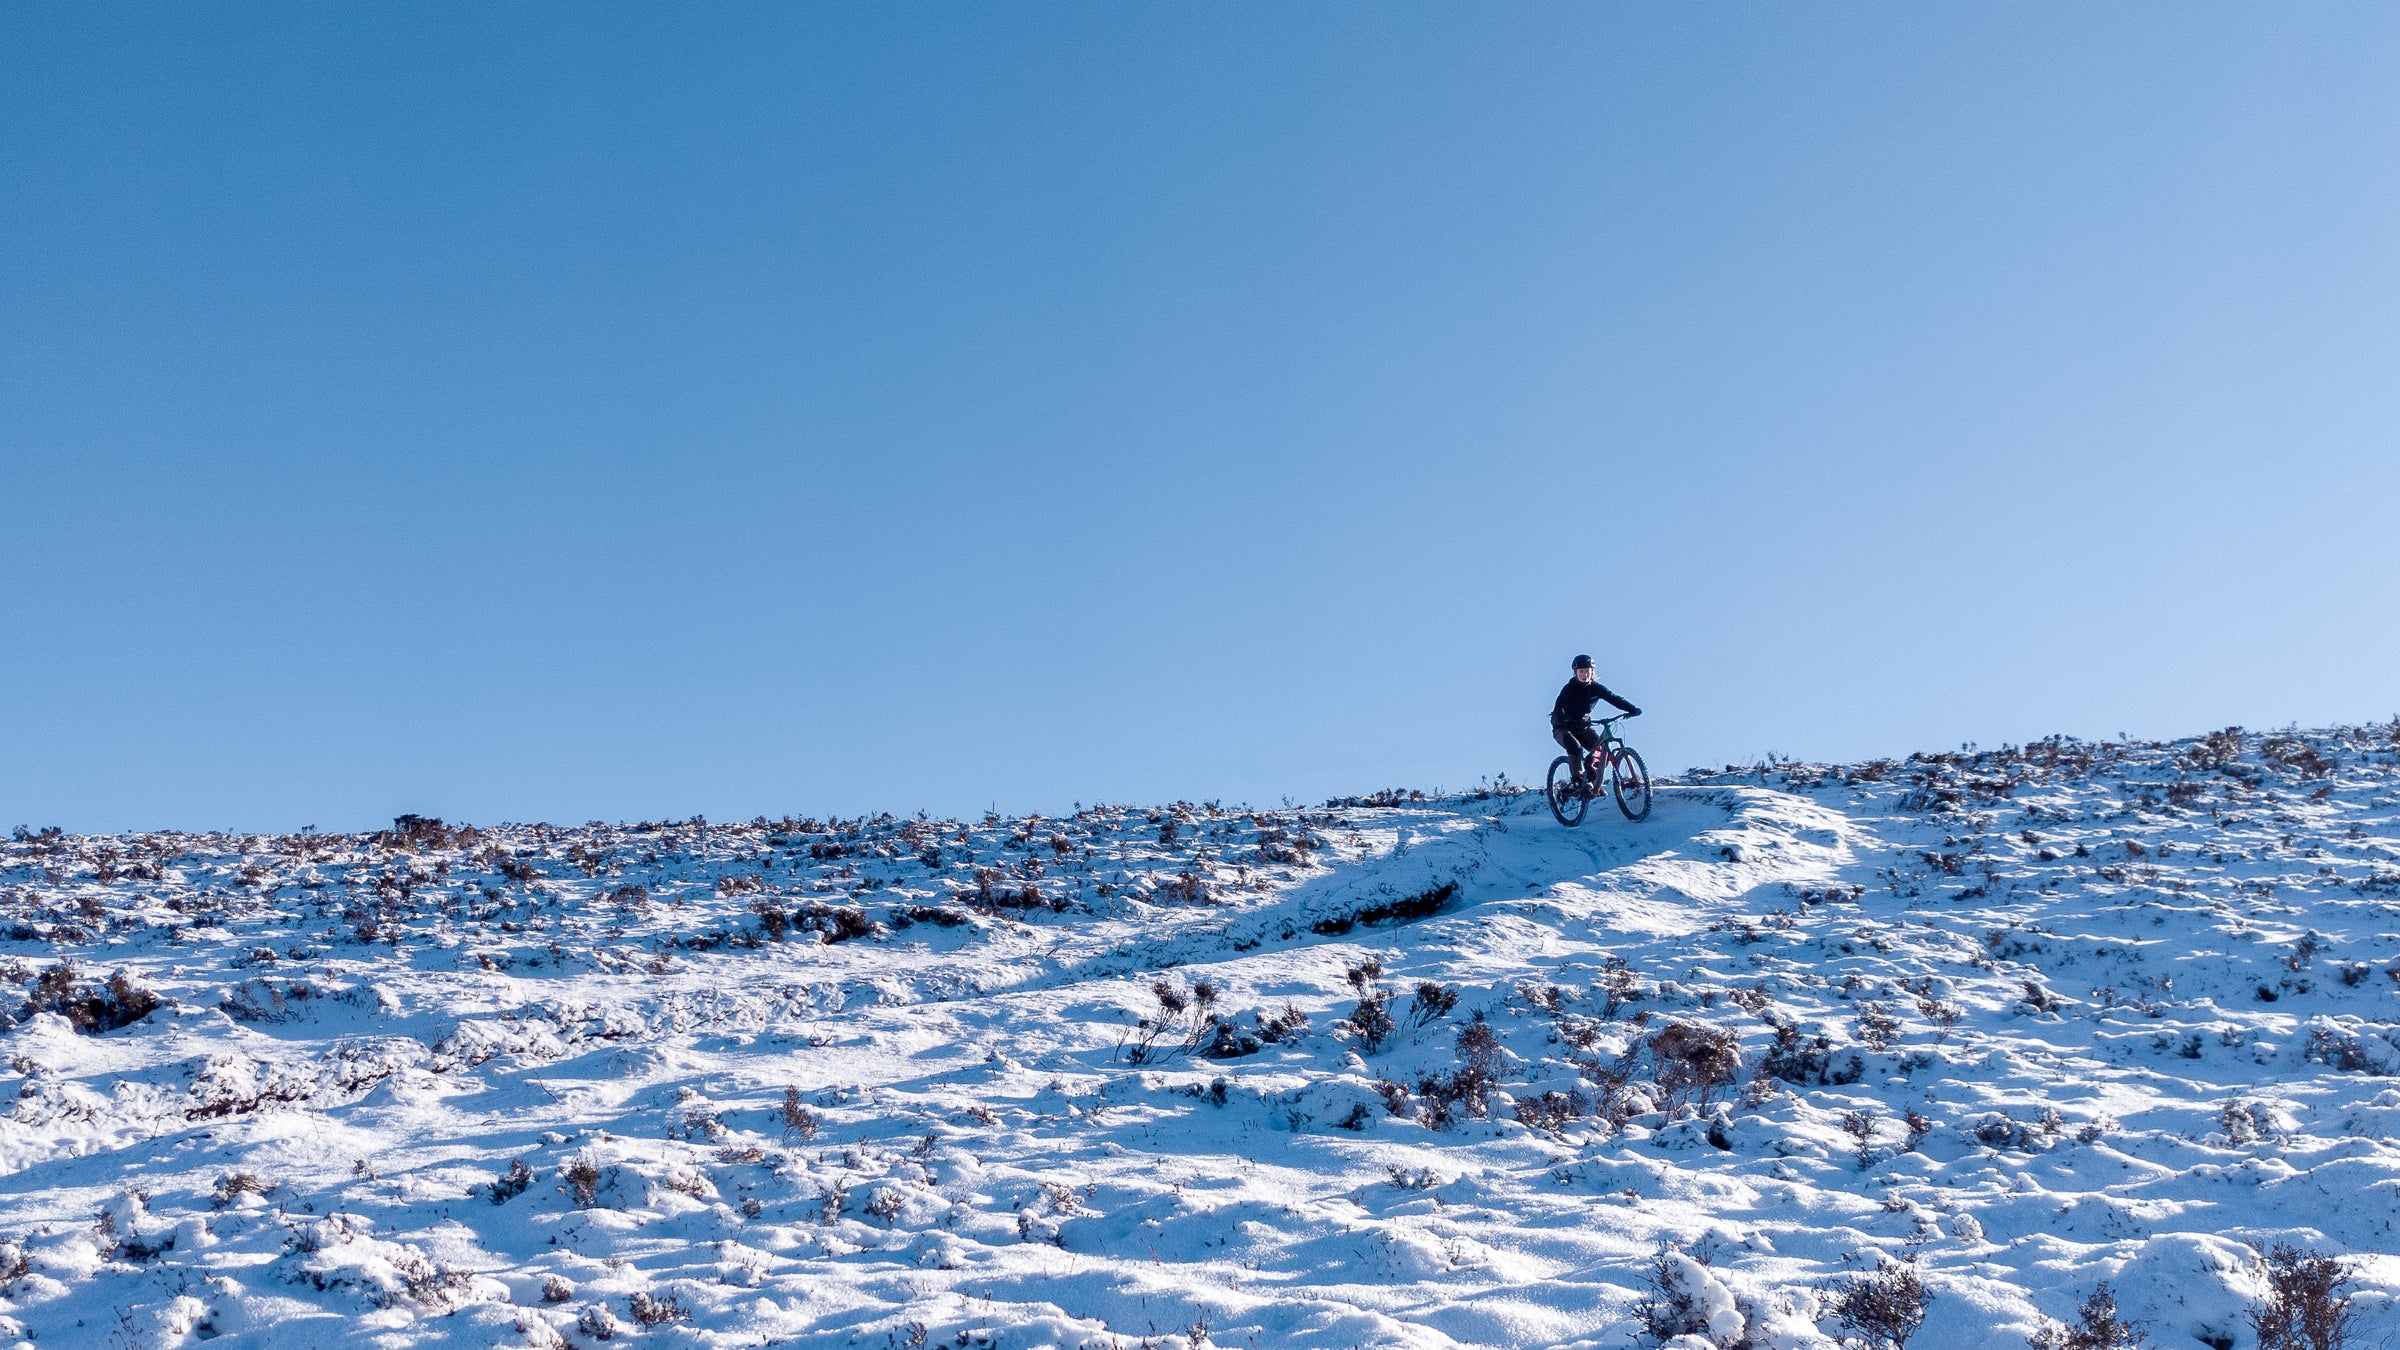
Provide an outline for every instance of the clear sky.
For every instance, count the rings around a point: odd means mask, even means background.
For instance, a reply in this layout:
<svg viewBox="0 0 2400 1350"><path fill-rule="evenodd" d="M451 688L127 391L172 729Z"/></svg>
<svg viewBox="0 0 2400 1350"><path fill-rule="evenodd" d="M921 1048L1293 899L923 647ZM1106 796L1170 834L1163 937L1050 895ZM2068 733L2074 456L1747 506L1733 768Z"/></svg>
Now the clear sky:
<svg viewBox="0 0 2400 1350"><path fill-rule="evenodd" d="M365 828L405 810L478 821L1067 808L1100 799L1258 801L1542 773L1545 711L1578 650L1648 713L1629 730L1658 770L1779 754L1849 758L2066 733L2152 735L2392 716L2400 697L2400 6L2312 5L118 5L14 3L0 9L0 827Z"/></svg>

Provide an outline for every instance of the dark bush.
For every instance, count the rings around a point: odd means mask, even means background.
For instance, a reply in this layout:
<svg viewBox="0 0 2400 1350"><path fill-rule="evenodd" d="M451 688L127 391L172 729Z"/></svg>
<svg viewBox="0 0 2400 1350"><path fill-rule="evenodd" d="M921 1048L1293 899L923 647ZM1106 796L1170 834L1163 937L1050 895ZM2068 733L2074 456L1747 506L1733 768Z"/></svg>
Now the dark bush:
<svg viewBox="0 0 2400 1350"><path fill-rule="evenodd" d="M1847 1334L1861 1342L1869 1350L1902 1350L1924 1321L1930 1297L1912 1261L1888 1261L1876 1271L1853 1276L1832 1292L1828 1305Z"/></svg>
<svg viewBox="0 0 2400 1350"><path fill-rule="evenodd" d="M274 1189L273 1185L260 1179L255 1173L235 1172L218 1178L212 1200L212 1209L222 1209L234 1203L243 1194L265 1195Z"/></svg>
<svg viewBox="0 0 2400 1350"><path fill-rule="evenodd" d="M78 1033L95 1035L118 1029L143 1019L162 1005L156 995L135 983L124 971L113 974L103 986L95 988L81 979L70 964L63 962L40 973L20 1014L26 1018L45 1011L62 1015Z"/></svg>
<svg viewBox="0 0 2400 1350"><path fill-rule="evenodd" d="M2265 1304L2251 1308L2249 1318L2258 1334L2259 1350L2341 1350L2348 1345L2356 1314L2346 1289L2351 1281L2339 1258L2278 1241L2263 1255L2269 1292Z"/></svg>
<svg viewBox="0 0 2400 1350"><path fill-rule="evenodd" d="M1837 1056L1824 1034L1804 1038L1796 1026L1786 1023L1778 1027L1774 1043L1768 1050L1762 1066L1769 1075L1795 1085L1843 1085L1856 1081L1865 1071L1864 1058L1852 1050Z"/></svg>
<svg viewBox="0 0 2400 1350"><path fill-rule="evenodd" d="M778 942L784 941L790 925L788 917L780 906L769 898L762 897L750 903L752 911L759 916L770 940Z"/></svg>
<svg viewBox="0 0 2400 1350"><path fill-rule="evenodd" d="M1867 1170L1873 1163L1872 1139L1875 1127L1875 1119L1869 1112L1853 1110L1844 1114L1841 1124L1844 1131L1852 1136L1855 1142L1857 1159L1860 1170Z"/></svg>
<svg viewBox="0 0 2400 1350"><path fill-rule="evenodd" d="M1309 1023L1307 1015L1288 1002L1280 1010L1253 1010L1247 1023L1238 1018L1217 1014L1209 1016L1204 1055L1221 1059L1242 1057L1256 1053L1265 1046L1296 1040L1306 1033Z"/></svg>
<svg viewBox="0 0 2400 1350"><path fill-rule="evenodd" d="M1152 992L1159 1011L1139 1018L1119 1041L1119 1051L1129 1063L1140 1064L1168 1055L1193 1051L1213 1042L1219 1024L1229 1021L1212 1011L1221 991L1212 981L1197 980L1187 991L1163 976L1153 981ZM1235 1038L1232 1043L1238 1045L1239 1030L1227 1034Z"/></svg>
<svg viewBox="0 0 2400 1350"><path fill-rule="evenodd" d="M2358 1038L2345 1032L2320 1027L2312 1030L2303 1051L2304 1057L2347 1072L2372 1072L2377 1064Z"/></svg>
<svg viewBox="0 0 2400 1350"><path fill-rule="evenodd" d="M1411 1007L1414 1025L1423 1026L1440 1017L1448 1015L1456 1006L1459 994L1455 988L1449 988L1432 981L1424 981L1417 985Z"/></svg>
<svg viewBox="0 0 2400 1350"><path fill-rule="evenodd" d="M785 1095L779 1114L786 1133L797 1138L803 1143L813 1140L820 1128L818 1118L803 1105L797 1086L787 1086Z"/></svg>
<svg viewBox="0 0 2400 1350"><path fill-rule="evenodd" d="M1686 1279L1684 1266L1672 1259L1673 1249L1663 1240L1655 1250L1644 1276L1644 1294L1632 1307L1633 1317L1650 1343L1661 1345L1687 1336L1714 1342L1708 1312L1698 1302ZM1688 1253L1692 1262L1703 1267L1711 1265L1711 1253L1705 1245ZM1744 1346L1751 1344L1746 1338L1738 1343Z"/></svg>
<svg viewBox="0 0 2400 1350"><path fill-rule="evenodd" d="M560 1174L566 1190L578 1207L589 1208L597 1204L602 1174L597 1162L589 1153L576 1155L563 1165Z"/></svg>
<svg viewBox="0 0 2400 1350"><path fill-rule="evenodd" d="M1245 1027L1235 1019L1218 1015L1211 1018L1209 1038L1202 1052L1207 1056L1219 1059L1244 1057L1259 1052L1263 1043L1255 1026Z"/></svg>
<svg viewBox="0 0 2400 1350"><path fill-rule="evenodd" d="M1515 1107L1516 1120L1528 1127L1544 1133L1556 1134L1564 1130L1568 1124L1590 1113L1593 1103L1589 1096L1580 1091L1565 1093L1547 1091L1538 1098L1518 1101Z"/></svg>
<svg viewBox="0 0 2400 1350"><path fill-rule="evenodd" d="M1731 1031L1675 1021L1644 1039L1653 1062L1656 1080L1666 1094L1668 1110L1688 1095L1696 1095L1698 1107L1705 1112L1715 1088L1736 1082L1740 1068L1739 1038Z"/></svg>
<svg viewBox="0 0 2400 1350"><path fill-rule="evenodd" d="M494 1205L503 1204L528 1190L534 1174L523 1158L512 1162L506 1174L490 1183L487 1194Z"/></svg>
<svg viewBox="0 0 2400 1350"><path fill-rule="evenodd" d="M630 1296L629 1310L635 1322L646 1328L653 1328L670 1322L689 1319L692 1314L672 1293L662 1299L643 1291L638 1291Z"/></svg>
<svg viewBox="0 0 2400 1350"><path fill-rule="evenodd" d="M2047 1326L2028 1339L2031 1350L2142 1350L2147 1345L2142 1324L2123 1321L2118 1318L2115 1298L2110 1284L2103 1280L2080 1305L2077 1324L2071 1327L2058 1325Z"/></svg>
<svg viewBox="0 0 2400 1350"><path fill-rule="evenodd" d="M1393 994L1384 988L1363 991L1351 1014L1344 1020L1358 1037L1367 1054L1378 1053L1397 1026L1387 1007Z"/></svg>
<svg viewBox="0 0 2400 1350"><path fill-rule="evenodd" d="M395 818L393 828L378 835L377 842L391 850L424 851L473 844L478 836L473 826L448 827L441 819L405 814Z"/></svg>
<svg viewBox="0 0 2400 1350"><path fill-rule="evenodd" d="M1261 1042L1272 1044L1296 1041L1308 1031L1310 1023L1307 1015L1288 1001L1282 1008L1274 1011L1255 1013Z"/></svg>
<svg viewBox="0 0 2400 1350"><path fill-rule="evenodd" d="M1872 1001L1864 1001L1859 1004L1858 1025L1859 1038L1869 1049L1879 1052L1887 1050L1900 1032L1900 1023L1883 1004Z"/></svg>
<svg viewBox="0 0 2400 1350"><path fill-rule="evenodd" d="M1459 1030L1456 1041L1457 1067L1446 1074L1421 1073L1416 1088L1422 1101L1417 1115L1429 1128L1444 1129L1456 1111L1480 1120L1489 1114L1488 1094L1497 1081L1502 1067L1502 1049L1496 1033L1480 1015ZM1392 1095L1386 1092L1388 1106Z"/></svg>

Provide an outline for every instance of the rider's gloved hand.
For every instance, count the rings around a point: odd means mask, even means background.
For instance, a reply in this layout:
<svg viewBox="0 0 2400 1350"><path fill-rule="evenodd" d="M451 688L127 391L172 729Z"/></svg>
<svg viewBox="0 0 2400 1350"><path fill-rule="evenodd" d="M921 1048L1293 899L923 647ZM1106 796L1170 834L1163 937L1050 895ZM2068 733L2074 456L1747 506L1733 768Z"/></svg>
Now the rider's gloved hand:
<svg viewBox="0 0 2400 1350"><path fill-rule="evenodd" d="M1642 715L1642 711L1638 706L1630 709L1629 716L1637 717Z"/></svg>

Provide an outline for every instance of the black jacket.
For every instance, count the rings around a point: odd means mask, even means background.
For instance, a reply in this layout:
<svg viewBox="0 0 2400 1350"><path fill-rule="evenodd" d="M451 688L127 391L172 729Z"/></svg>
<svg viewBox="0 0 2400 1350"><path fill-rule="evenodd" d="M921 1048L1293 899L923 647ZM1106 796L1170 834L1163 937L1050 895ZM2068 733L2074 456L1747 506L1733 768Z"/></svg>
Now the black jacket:
<svg viewBox="0 0 2400 1350"><path fill-rule="evenodd" d="M1559 694L1551 713L1551 724L1554 729L1577 725L1587 720L1594 706L1604 699L1626 714L1636 711L1635 706L1597 682L1583 684L1571 678Z"/></svg>

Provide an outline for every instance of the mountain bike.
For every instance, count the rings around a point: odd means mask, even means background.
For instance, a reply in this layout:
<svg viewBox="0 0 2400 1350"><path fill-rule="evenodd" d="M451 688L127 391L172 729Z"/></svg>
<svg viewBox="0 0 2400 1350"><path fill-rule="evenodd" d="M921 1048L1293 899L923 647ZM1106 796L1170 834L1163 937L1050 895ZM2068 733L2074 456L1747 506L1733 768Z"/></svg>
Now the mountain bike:
<svg viewBox="0 0 2400 1350"><path fill-rule="evenodd" d="M1624 817L1634 822L1645 819L1651 807L1651 780L1641 756L1614 733L1613 724L1628 713L1590 723L1601 734L1601 744L1591 752L1583 785L1578 785L1570 756L1561 755L1550 764L1546 793L1552 812L1562 825L1573 827L1582 823L1590 800L1600 794L1604 780Z"/></svg>

